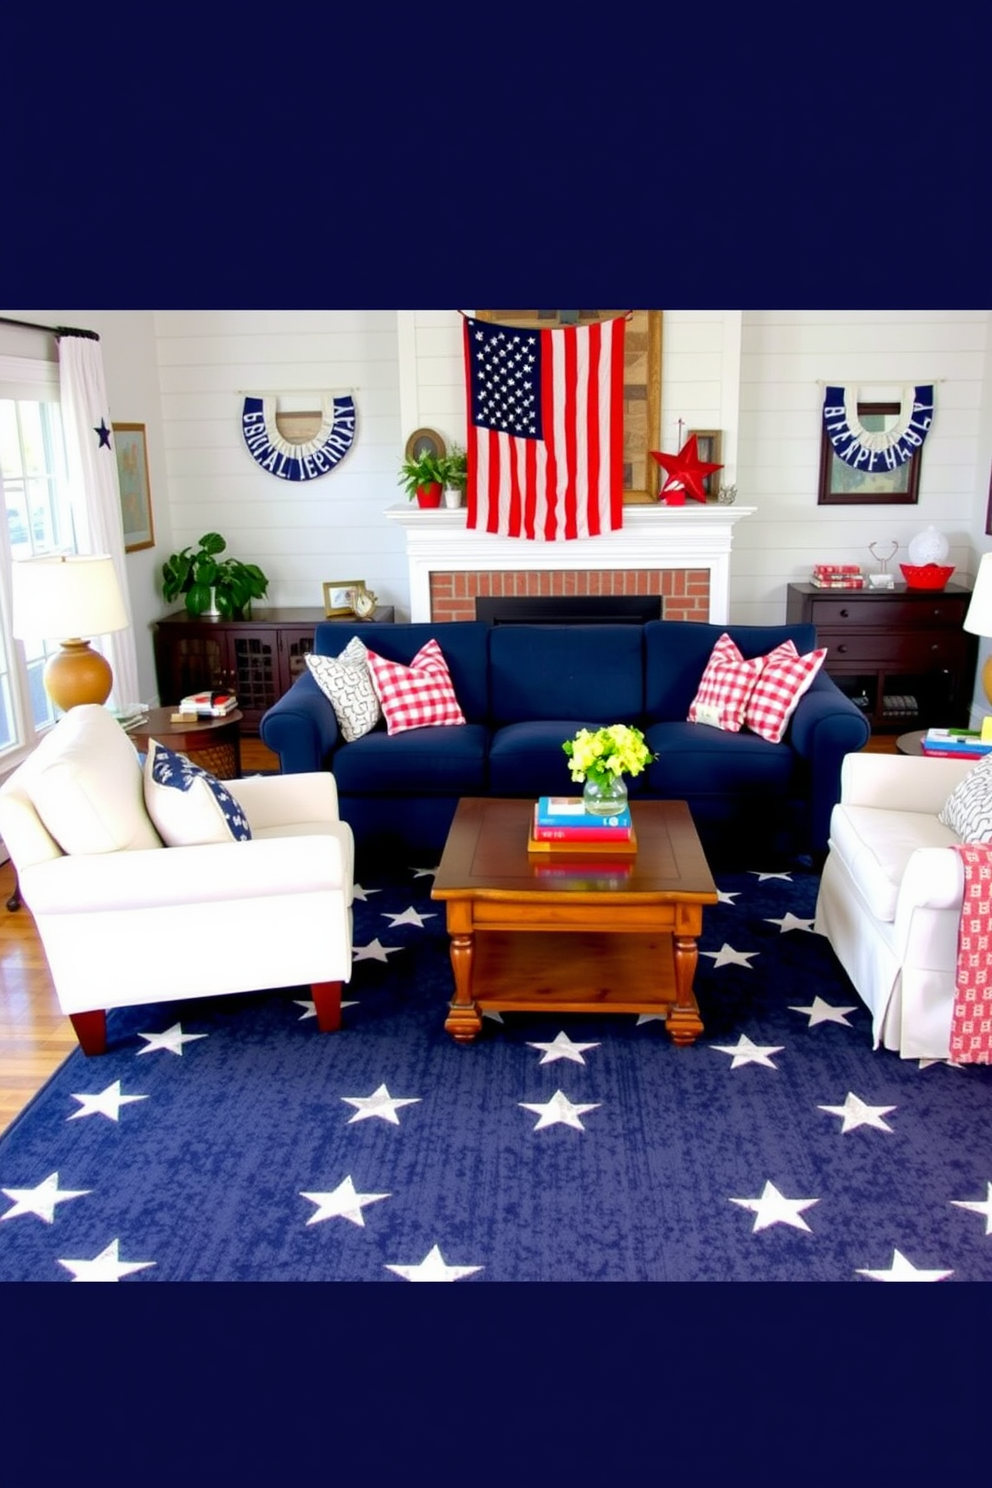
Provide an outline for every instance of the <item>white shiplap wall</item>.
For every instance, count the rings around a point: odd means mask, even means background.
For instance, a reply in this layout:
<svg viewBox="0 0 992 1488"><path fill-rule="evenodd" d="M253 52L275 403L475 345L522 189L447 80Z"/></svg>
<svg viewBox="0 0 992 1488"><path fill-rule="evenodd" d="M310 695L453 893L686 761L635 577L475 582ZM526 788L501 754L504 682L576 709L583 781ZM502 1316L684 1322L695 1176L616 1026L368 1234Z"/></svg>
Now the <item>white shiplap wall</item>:
<svg viewBox="0 0 992 1488"><path fill-rule="evenodd" d="M274 606L320 606L325 580L361 578L405 619L407 604L407 576L403 537L381 514L397 498L396 470L402 453L396 312L390 311L332 310L297 311L156 311L155 320L174 548L192 544L208 529L222 532L234 557L259 563L271 580L266 602ZM278 393L280 409L318 409L321 394L351 390L356 400L357 426L354 446L331 472L310 482L284 482L255 464L241 437L240 414L245 393Z"/></svg>

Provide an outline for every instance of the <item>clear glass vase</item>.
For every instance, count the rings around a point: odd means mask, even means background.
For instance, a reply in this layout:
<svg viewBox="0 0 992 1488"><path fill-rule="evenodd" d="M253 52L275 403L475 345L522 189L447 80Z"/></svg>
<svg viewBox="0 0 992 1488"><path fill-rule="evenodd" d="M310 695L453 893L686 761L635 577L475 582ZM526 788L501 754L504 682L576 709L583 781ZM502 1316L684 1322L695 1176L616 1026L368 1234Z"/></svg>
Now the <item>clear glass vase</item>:
<svg viewBox="0 0 992 1488"><path fill-rule="evenodd" d="M598 816L609 816L618 815L626 809L628 804L628 792L623 776L619 776L602 785L590 779L585 780L583 791L583 800L586 811Z"/></svg>

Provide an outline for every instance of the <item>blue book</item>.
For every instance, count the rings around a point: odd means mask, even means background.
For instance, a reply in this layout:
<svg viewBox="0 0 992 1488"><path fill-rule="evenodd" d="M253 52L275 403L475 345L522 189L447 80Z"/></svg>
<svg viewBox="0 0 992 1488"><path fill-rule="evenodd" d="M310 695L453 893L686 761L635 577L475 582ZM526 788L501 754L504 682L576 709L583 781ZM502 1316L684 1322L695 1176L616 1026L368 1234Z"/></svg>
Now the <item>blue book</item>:
<svg viewBox="0 0 992 1488"><path fill-rule="evenodd" d="M623 811L607 816L600 816L586 811L581 797L541 796L538 801L536 823L538 827L546 827L596 829L609 829L615 832L617 828L630 829L633 823L628 805Z"/></svg>

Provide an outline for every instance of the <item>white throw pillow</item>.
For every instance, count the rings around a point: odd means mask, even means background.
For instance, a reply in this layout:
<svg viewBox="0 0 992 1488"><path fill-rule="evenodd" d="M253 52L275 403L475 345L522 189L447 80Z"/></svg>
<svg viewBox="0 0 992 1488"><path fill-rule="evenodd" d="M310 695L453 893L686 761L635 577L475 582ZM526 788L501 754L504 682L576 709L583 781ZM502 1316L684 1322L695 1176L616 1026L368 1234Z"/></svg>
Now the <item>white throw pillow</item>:
<svg viewBox="0 0 992 1488"><path fill-rule="evenodd" d="M362 737L374 728L382 716L379 700L372 683L368 665L366 647L356 635L337 657L307 654L306 661L312 675L332 704L345 742L352 742Z"/></svg>
<svg viewBox="0 0 992 1488"><path fill-rule="evenodd" d="M183 755L167 748L154 739L149 739L144 771L144 794L148 813L167 847L206 845L250 840L252 835L248 821L240 805L221 782Z"/></svg>
<svg viewBox="0 0 992 1488"><path fill-rule="evenodd" d="M160 848L162 844L146 812L143 798L141 766L132 740L107 710L96 703L76 706L61 717L28 760L24 775L25 789L46 829L66 854L86 854Z"/></svg>
<svg viewBox="0 0 992 1488"><path fill-rule="evenodd" d="M957 834L964 843L987 843L992 841L992 755L987 755L970 770L952 792L938 815L938 820Z"/></svg>

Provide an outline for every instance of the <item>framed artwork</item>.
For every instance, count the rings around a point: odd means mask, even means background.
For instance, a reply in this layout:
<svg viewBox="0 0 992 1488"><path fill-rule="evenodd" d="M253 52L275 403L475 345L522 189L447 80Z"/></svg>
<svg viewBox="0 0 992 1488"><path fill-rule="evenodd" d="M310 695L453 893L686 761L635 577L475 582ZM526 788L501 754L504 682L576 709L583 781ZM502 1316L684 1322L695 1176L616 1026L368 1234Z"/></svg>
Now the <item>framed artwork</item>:
<svg viewBox="0 0 992 1488"><path fill-rule="evenodd" d="M624 504L652 504L657 501L662 471L650 457L650 448L660 439L661 390L662 310L635 310L630 312L624 338L624 414L623 418ZM592 323L629 313L616 310L475 310L478 319L505 325L543 328Z"/></svg>
<svg viewBox="0 0 992 1488"><path fill-rule="evenodd" d="M125 553L154 547L154 533L147 454L146 429L145 424L123 423L112 423L119 484Z"/></svg>
<svg viewBox="0 0 992 1488"><path fill-rule="evenodd" d="M330 581L323 584L323 593L325 617L347 616L355 614L354 605L356 592L365 588L364 580L348 580L346 581Z"/></svg>
<svg viewBox="0 0 992 1488"><path fill-rule="evenodd" d="M445 442L441 435L435 431L427 428L421 428L413 432L407 441L405 449L405 457L407 461L415 462L426 454L430 454L437 458L443 458L447 452Z"/></svg>
<svg viewBox="0 0 992 1488"><path fill-rule="evenodd" d="M865 472L848 465L836 455L821 417L821 449L818 494L819 505L918 504L921 450L917 449L908 461L890 471ZM896 402L858 402L857 407L858 419L865 429L873 432L886 430L888 419L900 414L900 404Z"/></svg>
<svg viewBox="0 0 992 1488"><path fill-rule="evenodd" d="M688 429L686 438L695 435L697 442L697 453L701 462L722 464L722 431ZM702 484L708 501L717 502L721 481L722 471L713 471L703 478Z"/></svg>

